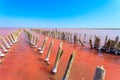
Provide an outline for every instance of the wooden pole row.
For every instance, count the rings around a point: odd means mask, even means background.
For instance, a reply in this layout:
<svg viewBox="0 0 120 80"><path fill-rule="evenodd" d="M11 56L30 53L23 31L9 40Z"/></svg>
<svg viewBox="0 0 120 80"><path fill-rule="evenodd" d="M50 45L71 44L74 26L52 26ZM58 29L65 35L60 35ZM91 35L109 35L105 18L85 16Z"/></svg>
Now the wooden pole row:
<svg viewBox="0 0 120 80"><path fill-rule="evenodd" d="M120 53L120 49L119 42L120 44L119 37L120 36L116 36L115 40L108 39L108 37L106 35L104 46L101 48L103 49L107 52L114 52L115 54Z"/></svg>
<svg viewBox="0 0 120 80"><path fill-rule="evenodd" d="M9 49L10 47L8 43L6 41L1 35L0 38L2 41L2 42L7 46L5 47Z"/></svg>
<svg viewBox="0 0 120 80"><path fill-rule="evenodd" d="M0 46L2 49L4 53L2 53L2 51L0 51L0 57L5 57L5 54L3 54L9 52L8 51L8 49L10 49L12 45L16 43L18 40L18 38L22 32L22 30L18 30L6 36L5 37L4 39L1 35L0 38L0 39L2 43L0 43ZM0 60L1 63L3 61L1 60Z"/></svg>
<svg viewBox="0 0 120 80"><path fill-rule="evenodd" d="M32 47L37 48L38 40L38 36L34 34L28 30L23 30L26 32L28 39L28 41Z"/></svg>
<svg viewBox="0 0 120 80"><path fill-rule="evenodd" d="M58 50L55 61L54 66L52 70L53 75L54 74L57 73L58 68L62 54L63 54L63 49L62 48L63 42L61 42L59 48L58 46ZM68 61L66 69L64 74L62 80L68 80L69 78L70 72L73 62L75 55L75 53L74 50L70 56L69 61ZM100 66L97 66L95 71L94 80L104 80L106 71L103 67L104 66L98 67ZM52 47L54 43L54 41L52 40L49 46L49 47L46 57L45 62L48 62L50 57L50 52L51 54ZM97 47L95 46L99 47L100 41L99 39L101 39L97 36L95 36L95 40L94 47ZM93 47L92 40L92 36L90 36L89 43L91 47L92 50ZM42 48L42 46L46 45L47 37L46 37L43 42L41 47L38 49L41 50ZM78 40L80 41L80 42L83 47L85 42L82 42L80 38L80 36ZM84 41L85 41L86 35L85 33L84 37ZM77 40L75 36L75 40L77 43L76 39ZM118 38L115 40L118 41ZM65 39L65 38L66 37L62 38Z"/></svg>
<svg viewBox="0 0 120 80"><path fill-rule="evenodd" d="M38 31L41 31L42 34L50 36L54 38L57 38L62 40L66 40L71 43L74 43L75 44L79 42L83 47L85 47L87 35L85 34L83 35L83 39L81 38L81 34L78 35L78 33L74 33L74 34L69 32L57 31L57 29L53 30L52 30L43 29ZM114 52L115 54L120 53L119 48L119 44L118 46L119 40L119 36L116 36L116 39L112 41L110 38L109 40L107 35L106 34L105 43L102 47L100 44L101 44L101 40L100 37L95 35L92 39L92 36L90 36L89 41L88 40L91 49L95 48L99 50L103 50L103 49L107 52ZM94 37L94 41L93 39Z"/></svg>

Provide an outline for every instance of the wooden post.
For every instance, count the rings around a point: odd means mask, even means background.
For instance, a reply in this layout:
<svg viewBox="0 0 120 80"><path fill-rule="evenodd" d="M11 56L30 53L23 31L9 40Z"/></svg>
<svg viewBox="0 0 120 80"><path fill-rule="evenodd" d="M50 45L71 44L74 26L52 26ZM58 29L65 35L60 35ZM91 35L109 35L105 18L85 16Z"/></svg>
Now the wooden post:
<svg viewBox="0 0 120 80"><path fill-rule="evenodd" d="M93 48L92 41L92 35L91 35L89 40L90 48L92 49Z"/></svg>
<svg viewBox="0 0 120 80"><path fill-rule="evenodd" d="M81 40L80 38L79 41L83 47L85 46Z"/></svg>
<svg viewBox="0 0 120 80"><path fill-rule="evenodd" d="M70 43L72 43L72 33L70 33Z"/></svg>
<svg viewBox="0 0 120 80"><path fill-rule="evenodd" d="M116 48L119 42L119 36L116 36L114 46L115 44L114 48Z"/></svg>
<svg viewBox="0 0 120 80"><path fill-rule="evenodd" d="M32 35L29 31L29 39L30 45L32 40Z"/></svg>
<svg viewBox="0 0 120 80"><path fill-rule="evenodd" d="M119 51L120 53L120 40L115 48L115 53L116 55Z"/></svg>
<svg viewBox="0 0 120 80"><path fill-rule="evenodd" d="M78 37L77 34L74 34L74 43L75 45L78 41Z"/></svg>
<svg viewBox="0 0 120 80"><path fill-rule="evenodd" d="M33 34L31 34L30 45L34 46L33 45Z"/></svg>
<svg viewBox="0 0 120 80"><path fill-rule="evenodd" d="M15 33L16 32L12 33L14 39L14 43L18 42L17 41L17 37Z"/></svg>
<svg viewBox="0 0 120 80"><path fill-rule="evenodd" d="M47 54L45 61L48 62L49 60L50 55L51 53L52 47L54 43L54 41L52 40L49 47Z"/></svg>
<svg viewBox="0 0 120 80"><path fill-rule="evenodd" d="M112 43L110 39L109 39L105 48L106 50L106 52L110 52L111 43Z"/></svg>
<svg viewBox="0 0 120 80"><path fill-rule="evenodd" d="M0 45L1 47L6 54L8 51L1 43Z"/></svg>
<svg viewBox="0 0 120 80"><path fill-rule="evenodd" d="M36 48L37 46L38 41L38 37L36 35L35 42L34 41L35 45L34 47Z"/></svg>
<svg viewBox="0 0 120 80"><path fill-rule="evenodd" d="M84 34L84 44L86 39L86 34Z"/></svg>
<svg viewBox="0 0 120 80"><path fill-rule="evenodd" d="M33 44L34 48L35 47L36 35L34 35Z"/></svg>
<svg viewBox="0 0 120 80"><path fill-rule="evenodd" d="M35 35L32 35L31 44L33 46L35 46Z"/></svg>
<svg viewBox="0 0 120 80"><path fill-rule="evenodd" d="M11 41L7 35L6 38L8 41L11 47L13 45Z"/></svg>
<svg viewBox="0 0 120 80"><path fill-rule="evenodd" d="M99 67L101 66L97 66L96 69L95 73L94 80L104 80L106 71L103 67L104 66Z"/></svg>
<svg viewBox="0 0 120 80"><path fill-rule="evenodd" d="M17 42L18 38L17 32L18 32L17 30L15 33L14 31L15 42Z"/></svg>
<svg viewBox="0 0 120 80"><path fill-rule="evenodd" d="M15 38L12 32L11 36L13 40L13 45L15 42Z"/></svg>
<svg viewBox="0 0 120 80"><path fill-rule="evenodd" d="M31 43L32 35L29 31L26 30L26 31L28 38L28 42Z"/></svg>
<svg viewBox="0 0 120 80"><path fill-rule="evenodd" d="M107 46L108 36L106 34L104 46L103 47L105 48Z"/></svg>
<svg viewBox="0 0 120 80"><path fill-rule="evenodd" d="M81 39L81 34L79 34L79 39L78 39L82 46L84 47L85 46Z"/></svg>
<svg viewBox="0 0 120 80"><path fill-rule="evenodd" d="M65 33L63 31L62 33L61 37L62 35L62 40L65 40Z"/></svg>
<svg viewBox="0 0 120 80"><path fill-rule="evenodd" d="M117 44L119 41L119 36L116 36L115 41Z"/></svg>
<svg viewBox="0 0 120 80"><path fill-rule="evenodd" d="M9 50L10 47L8 43L7 43L5 39L4 39L1 35L0 38L4 43Z"/></svg>
<svg viewBox="0 0 120 80"><path fill-rule="evenodd" d="M61 42L59 47L58 50L56 58L53 69L52 68L52 72L54 75L57 71L58 66L60 62L61 57L63 53L62 47L63 43L64 42Z"/></svg>
<svg viewBox="0 0 120 80"><path fill-rule="evenodd" d="M48 38L47 36L44 40L44 41L41 47L40 51L41 55L44 51L46 44L46 43L48 39Z"/></svg>
<svg viewBox="0 0 120 80"><path fill-rule="evenodd" d="M8 35L8 37L11 41L13 45L14 43L14 41L12 37L10 36L12 35Z"/></svg>
<svg viewBox="0 0 120 80"><path fill-rule="evenodd" d="M5 57L5 53L4 55L0 50L0 57Z"/></svg>
<svg viewBox="0 0 120 80"><path fill-rule="evenodd" d="M100 38L97 36L95 36L94 48L98 48L99 50L100 44Z"/></svg>
<svg viewBox="0 0 120 80"><path fill-rule="evenodd" d="M75 57L75 53L74 50L70 57L65 71L64 75L62 80L68 80L69 78L70 72L74 58Z"/></svg>

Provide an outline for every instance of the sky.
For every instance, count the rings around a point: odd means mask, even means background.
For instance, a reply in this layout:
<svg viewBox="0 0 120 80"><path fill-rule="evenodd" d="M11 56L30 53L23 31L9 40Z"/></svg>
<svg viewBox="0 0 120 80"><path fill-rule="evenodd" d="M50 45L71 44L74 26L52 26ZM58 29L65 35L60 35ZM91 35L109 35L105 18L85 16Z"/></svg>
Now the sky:
<svg viewBox="0 0 120 80"><path fill-rule="evenodd" d="M0 27L23 27L48 28L120 28L120 0L0 0Z"/></svg>

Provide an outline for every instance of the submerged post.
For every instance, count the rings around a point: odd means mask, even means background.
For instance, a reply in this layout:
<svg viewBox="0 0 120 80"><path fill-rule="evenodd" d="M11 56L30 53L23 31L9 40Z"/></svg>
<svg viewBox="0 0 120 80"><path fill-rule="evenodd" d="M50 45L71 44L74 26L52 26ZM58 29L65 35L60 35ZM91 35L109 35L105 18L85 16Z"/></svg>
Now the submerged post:
<svg viewBox="0 0 120 80"><path fill-rule="evenodd" d="M74 43L75 45L78 41L78 37L77 34L74 34Z"/></svg>
<svg viewBox="0 0 120 80"><path fill-rule="evenodd" d="M66 69L66 71L65 72L62 80L68 80L69 78L70 72L72 65L75 55L75 54L74 50L70 56Z"/></svg>
<svg viewBox="0 0 120 80"><path fill-rule="evenodd" d="M4 55L0 50L0 57L5 57L5 53Z"/></svg>
<svg viewBox="0 0 120 80"><path fill-rule="evenodd" d="M95 73L94 80L104 80L106 71L103 67L104 66L99 67L101 66L97 66L96 69Z"/></svg>
<svg viewBox="0 0 120 80"><path fill-rule="evenodd" d="M99 49L100 47L100 41L101 41L99 37L95 35L94 47L95 48Z"/></svg>
<svg viewBox="0 0 120 80"><path fill-rule="evenodd" d="M9 36L8 34L8 37L12 43L13 44L14 44L14 40L13 39L10 34Z"/></svg>
<svg viewBox="0 0 120 80"><path fill-rule="evenodd" d="M86 39L86 34L84 34L84 44Z"/></svg>
<svg viewBox="0 0 120 80"><path fill-rule="evenodd" d="M1 43L0 45L1 47L6 54L8 51Z"/></svg>
<svg viewBox="0 0 120 80"><path fill-rule="evenodd" d="M4 43L9 50L10 47L8 43L7 43L5 39L4 39L1 35L0 38Z"/></svg>
<svg viewBox="0 0 120 80"><path fill-rule="evenodd" d="M63 43L64 42L61 42L59 47L58 50L56 58L53 69L52 68L52 72L54 75L57 71L58 66L60 62L61 57L63 53L62 47Z"/></svg>
<svg viewBox="0 0 120 80"><path fill-rule="evenodd" d="M7 35L6 38L8 41L11 47L13 45L11 41Z"/></svg>
<svg viewBox="0 0 120 80"><path fill-rule="evenodd" d="M34 47L36 48L37 46L38 41L38 37L36 35L35 40L34 44L35 43Z"/></svg>
<svg viewBox="0 0 120 80"><path fill-rule="evenodd" d="M89 40L90 48L92 49L93 48L92 41L92 35L91 35Z"/></svg>
<svg viewBox="0 0 120 80"><path fill-rule="evenodd" d="M46 43L48 39L48 37L46 37L43 42L42 47L41 45L39 49L41 54L43 53L46 45Z"/></svg>
<svg viewBox="0 0 120 80"><path fill-rule="evenodd" d="M49 60L50 55L52 48L54 41L52 40L49 47L47 54L45 61L48 62Z"/></svg>

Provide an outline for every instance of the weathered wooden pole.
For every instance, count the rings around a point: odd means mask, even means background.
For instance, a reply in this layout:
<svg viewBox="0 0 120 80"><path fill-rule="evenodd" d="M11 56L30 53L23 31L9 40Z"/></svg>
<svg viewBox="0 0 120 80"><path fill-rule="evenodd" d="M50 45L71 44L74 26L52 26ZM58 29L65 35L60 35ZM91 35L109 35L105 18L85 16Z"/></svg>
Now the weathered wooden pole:
<svg viewBox="0 0 120 80"><path fill-rule="evenodd" d="M12 35L8 35L8 37L11 41L13 45L14 43L14 41L12 37L10 36Z"/></svg>
<svg viewBox="0 0 120 80"><path fill-rule="evenodd" d="M115 48L115 54L119 54L117 53L120 52L120 40Z"/></svg>
<svg viewBox="0 0 120 80"><path fill-rule="evenodd" d="M13 45L15 42L15 38L12 32L11 36L13 40Z"/></svg>
<svg viewBox="0 0 120 80"><path fill-rule="evenodd" d="M95 36L94 48L98 48L99 50L100 44L100 38L97 36Z"/></svg>
<svg viewBox="0 0 120 80"><path fill-rule="evenodd" d="M5 57L5 53L4 55L0 50L0 57Z"/></svg>
<svg viewBox="0 0 120 80"><path fill-rule="evenodd" d="M93 48L92 41L92 35L91 35L89 40L90 48L92 49Z"/></svg>
<svg viewBox="0 0 120 80"><path fill-rule="evenodd" d="M29 39L30 45L32 40L32 35L29 31Z"/></svg>
<svg viewBox="0 0 120 80"><path fill-rule="evenodd" d="M34 46L35 46L35 35L32 36L31 45Z"/></svg>
<svg viewBox="0 0 120 80"><path fill-rule="evenodd" d="M7 35L6 38L8 41L11 47L13 45L11 41Z"/></svg>
<svg viewBox="0 0 120 80"><path fill-rule="evenodd" d="M114 50L116 48L119 42L119 36L116 36L114 46Z"/></svg>
<svg viewBox="0 0 120 80"><path fill-rule="evenodd" d="M111 42L111 40L109 39L106 46L105 47L106 52L110 52Z"/></svg>
<svg viewBox="0 0 120 80"><path fill-rule="evenodd" d="M35 42L34 41L35 45L34 47L36 48L37 46L38 41L38 37L36 35Z"/></svg>
<svg viewBox="0 0 120 80"><path fill-rule="evenodd" d="M99 67L101 66L97 66L95 71L94 80L104 80L106 71L103 67L104 66Z"/></svg>
<svg viewBox="0 0 120 80"><path fill-rule="evenodd" d="M103 48L105 48L107 46L108 36L106 34L105 41Z"/></svg>
<svg viewBox="0 0 120 80"><path fill-rule="evenodd" d="M1 47L6 54L8 51L1 43L0 45Z"/></svg>
<svg viewBox="0 0 120 80"><path fill-rule="evenodd" d="M83 47L85 46L83 42L82 42L80 38L79 41Z"/></svg>
<svg viewBox="0 0 120 80"><path fill-rule="evenodd" d="M70 42L70 31L68 34L68 42Z"/></svg>
<svg viewBox="0 0 120 80"><path fill-rule="evenodd" d="M15 44L17 42L18 36L17 37L16 32L13 33L14 40Z"/></svg>
<svg viewBox="0 0 120 80"><path fill-rule="evenodd" d="M85 46L83 42L82 43L81 34L79 34L79 39L78 40L83 47Z"/></svg>
<svg viewBox="0 0 120 80"><path fill-rule="evenodd" d="M28 42L31 43L32 35L29 31L26 30L26 31L28 38Z"/></svg>
<svg viewBox="0 0 120 80"><path fill-rule="evenodd" d="M9 50L10 47L8 43L6 41L1 35L0 38L4 43L6 45L6 49L7 47Z"/></svg>
<svg viewBox="0 0 120 80"><path fill-rule="evenodd" d="M62 40L65 40L65 33L63 31L61 35L62 36Z"/></svg>
<svg viewBox="0 0 120 80"><path fill-rule="evenodd" d="M64 42L61 42L59 47L58 50L56 58L53 69L52 68L52 72L54 75L57 71L58 66L60 62L61 57L63 53L62 47L63 43Z"/></svg>
<svg viewBox="0 0 120 80"><path fill-rule="evenodd" d="M33 46L33 40L34 36L35 35L31 34L30 45Z"/></svg>
<svg viewBox="0 0 120 80"><path fill-rule="evenodd" d="M72 33L70 33L70 43L72 43Z"/></svg>
<svg viewBox="0 0 120 80"><path fill-rule="evenodd" d="M34 35L33 44L33 46L35 46L36 36L37 35Z"/></svg>
<svg viewBox="0 0 120 80"><path fill-rule="evenodd" d="M52 47L54 43L54 41L52 40L49 47L47 54L45 61L48 62L49 60L50 55L51 53Z"/></svg>
<svg viewBox="0 0 120 80"><path fill-rule="evenodd" d="M69 80L70 71L72 66L73 61L75 56L75 53L74 50L70 57L65 71L64 75L62 80Z"/></svg>
<svg viewBox="0 0 120 80"><path fill-rule="evenodd" d="M75 45L78 41L78 37L77 34L74 34L74 43Z"/></svg>
<svg viewBox="0 0 120 80"><path fill-rule="evenodd" d="M48 38L47 36L44 40L42 45L39 49L41 54L43 53L46 45L46 43L48 39Z"/></svg>
<svg viewBox="0 0 120 80"><path fill-rule="evenodd" d="M86 34L84 34L84 44L86 39Z"/></svg>

